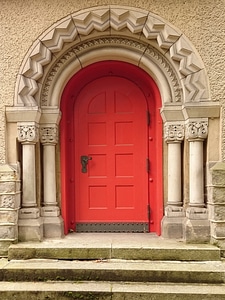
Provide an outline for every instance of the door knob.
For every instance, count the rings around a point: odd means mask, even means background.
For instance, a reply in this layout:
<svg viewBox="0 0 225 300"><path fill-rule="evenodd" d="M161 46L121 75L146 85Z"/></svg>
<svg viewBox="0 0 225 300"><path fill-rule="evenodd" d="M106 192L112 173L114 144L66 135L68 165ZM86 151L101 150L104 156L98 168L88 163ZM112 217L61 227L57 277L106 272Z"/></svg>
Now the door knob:
<svg viewBox="0 0 225 300"><path fill-rule="evenodd" d="M87 173L87 165L89 160L92 160L92 157L91 156L87 156L83 155L82 157L81 155L81 163L82 167L81 172L83 173Z"/></svg>

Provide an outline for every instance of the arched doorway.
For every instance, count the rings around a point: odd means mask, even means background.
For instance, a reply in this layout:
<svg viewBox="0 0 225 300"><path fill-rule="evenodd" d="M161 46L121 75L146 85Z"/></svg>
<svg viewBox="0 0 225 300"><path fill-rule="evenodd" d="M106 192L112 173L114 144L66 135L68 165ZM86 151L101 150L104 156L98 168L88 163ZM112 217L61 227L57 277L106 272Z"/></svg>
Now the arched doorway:
<svg viewBox="0 0 225 300"><path fill-rule="evenodd" d="M62 205L65 224L65 233L69 230L83 231L136 232L156 232L160 235L160 224L163 213L162 196L162 147L161 143L162 137L162 124L159 110L161 103L159 92L154 82L147 73L132 64L116 61L103 61L86 67L73 76L65 87L62 97L61 106L62 115L61 126L61 159L62 181Z"/></svg>
<svg viewBox="0 0 225 300"><path fill-rule="evenodd" d="M185 236L191 226L195 232L195 219L199 223L204 215L207 230L210 228L206 202L204 198L203 153L214 147L214 136L215 128L219 128L220 104L211 100L207 73L204 64L195 48L182 32L158 16L147 11L131 7L109 6L88 8L74 13L55 23L37 39L27 53L21 65L15 87L14 107L6 107L7 128L10 138L8 142L13 141L13 151L16 157L17 149L15 141L19 143L22 150L21 167L23 173L21 206L18 227L20 240L32 240L34 237L40 241L43 237L61 237L63 224L66 220L65 233L71 228L68 220L76 222L70 215L75 212L74 201L68 205L64 199L75 194L73 155L65 162L67 141L75 145L73 131L73 104L79 91L87 84L96 79L96 68L86 76L85 71L96 63L110 60L124 62L136 67L136 71L125 72L126 68L121 68L118 76L143 85L142 90L149 90L156 102L155 115L150 115L150 127L154 119L156 129L155 154L161 158L150 161L150 170L157 170L155 177L149 177L149 195L156 195L155 199L162 199L162 189L158 189L161 178L161 163L162 136L160 128L162 122L159 113L159 107L164 127L163 162L164 214L162 225L162 233L165 237L190 239ZM151 210L150 230L160 233L162 209L161 203L155 200L156 209ZM72 94L67 93L67 87L74 80L75 85ZM193 236L197 242L203 235L196 232ZM61 111L64 130L59 130ZM210 159L206 158L206 163L210 166ZM106 76L104 68L100 72ZM150 156L152 147L148 145ZM157 160L158 166L153 165ZM196 175L200 171L201 177ZM61 150L58 145L61 141ZM207 143L202 142L207 139Z"/></svg>

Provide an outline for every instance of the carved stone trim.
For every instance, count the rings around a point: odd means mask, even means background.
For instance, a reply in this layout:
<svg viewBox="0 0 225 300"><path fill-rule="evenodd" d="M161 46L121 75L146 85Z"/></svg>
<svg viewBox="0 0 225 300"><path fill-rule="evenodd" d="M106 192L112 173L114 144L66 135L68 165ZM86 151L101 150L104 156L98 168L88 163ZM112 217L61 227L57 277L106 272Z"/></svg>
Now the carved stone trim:
<svg viewBox="0 0 225 300"><path fill-rule="evenodd" d="M39 137L39 127L37 123L33 122L29 123L19 123L17 124L18 136L18 141L22 143L35 143L38 141Z"/></svg>
<svg viewBox="0 0 225 300"><path fill-rule="evenodd" d="M185 95L185 101L204 101L209 100L209 94L206 71L199 55L186 37L180 32L160 17L147 11L130 7L114 6L107 6L95 7L80 11L61 20L50 28L34 43L23 62L17 79L15 95L15 106L36 106L40 98L40 86L38 83L42 78L46 76L46 66L52 63L54 57L56 57L63 53L65 48L73 47L85 39L98 36L109 36L115 34L120 34L124 36L132 36L136 39L142 39L146 45L154 44L157 49L166 56L176 70L177 75L180 79L184 78L183 83L183 92Z"/></svg>
<svg viewBox="0 0 225 300"><path fill-rule="evenodd" d="M40 129L40 139L42 144L52 144L54 145L58 143L58 129L57 125L54 125L50 126L41 126Z"/></svg>
<svg viewBox="0 0 225 300"><path fill-rule="evenodd" d="M186 132L185 130L186 139L191 140L203 140L207 138L208 132L208 120L189 120L186 124Z"/></svg>
<svg viewBox="0 0 225 300"><path fill-rule="evenodd" d="M164 137L167 143L176 142L182 142L184 138L184 125L182 124L172 123L170 124L166 123L164 129L165 127L165 130Z"/></svg>
<svg viewBox="0 0 225 300"><path fill-rule="evenodd" d="M90 51L90 48L117 47L123 47L127 48L132 49L137 52L145 53L145 56L148 56L150 59L155 61L158 66L160 66L163 71L167 76L170 80L172 88L173 86L174 95L173 102L181 102L182 97L181 90L177 76L175 72L170 64L166 58L157 50L153 47L140 42L129 39L114 37L110 37L108 38L101 38L85 42L74 47L65 52L63 56L58 59L51 68L45 81L42 92L41 97L41 106L47 106L48 104L49 91L51 84L56 76L60 73L65 63L67 63L72 59L78 59L79 55L88 51Z"/></svg>

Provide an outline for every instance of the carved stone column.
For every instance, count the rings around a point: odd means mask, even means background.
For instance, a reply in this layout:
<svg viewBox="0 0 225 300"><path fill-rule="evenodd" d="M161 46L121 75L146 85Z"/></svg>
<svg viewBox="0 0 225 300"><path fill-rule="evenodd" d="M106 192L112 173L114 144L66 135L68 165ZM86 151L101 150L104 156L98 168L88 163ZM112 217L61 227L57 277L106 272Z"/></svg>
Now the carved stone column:
<svg viewBox="0 0 225 300"><path fill-rule="evenodd" d="M182 206L181 183L182 174L181 173L181 144L184 138L184 125L180 122L166 122L164 129L164 138L168 145L168 194L167 205L165 209L165 215L162 222L162 235L167 238L181 238L183 234L183 230L182 225L185 214Z"/></svg>
<svg viewBox="0 0 225 300"><path fill-rule="evenodd" d="M36 240L42 240L43 236L43 226L42 219L40 216L40 212L37 206L36 195L36 166L35 145L39 139L39 130L37 122L23 122L17 124L18 134L18 140L22 145L22 207L19 213L19 241Z"/></svg>
<svg viewBox="0 0 225 300"><path fill-rule="evenodd" d="M204 198L204 182L203 141L207 138L208 130L208 119L198 119L194 120L190 119L186 124L186 137L189 143L189 206L186 211L186 220L184 224L184 237L187 242L206 242L209 240L210 230L208 216L208 211L205 207Z"/></svg>
<svg viewBox="0 0 225 300"><path fill-rule="evenodd" d="M45 125L41 125L40 132L40 136L43 147L43 174L44 179L43 183L44 189L44 193L43 206L41 210L41 214L44 220L44 237L53 238L62 237L63 233L63 223L62 219L60 215L60 210L57 205L56 192L56 166L55 151L55 147L58 142L58 126L55 124L49 124Z"/></svg>

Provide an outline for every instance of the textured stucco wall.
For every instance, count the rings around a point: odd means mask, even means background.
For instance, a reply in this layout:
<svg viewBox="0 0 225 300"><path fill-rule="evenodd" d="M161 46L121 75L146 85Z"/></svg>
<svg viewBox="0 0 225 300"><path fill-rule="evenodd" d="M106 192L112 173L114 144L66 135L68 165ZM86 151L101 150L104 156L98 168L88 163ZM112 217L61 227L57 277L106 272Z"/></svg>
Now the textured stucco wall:
<svg viewBox="0 0 225 300"><path fill-rule="evenodd" d="M225 40L224 36L225 32L225 2L221 0L140 0L66 0L0 0L0 65L0 159L0 163L4 163L6 158L5 147L5 132L4 105L13 105L15 84L20 65L26 53L31 45L38 37L42 33L55 22L73 12L92 6L112 4L127 5L137 7L148 10L159 15L179 29L189 38L198 51L204 62L209 77L211 90L211 97L213 101L217 101L224 102L225 80ZM225 129L221 138L224 140L222 144L223 153L225 153Z"/></svg>

